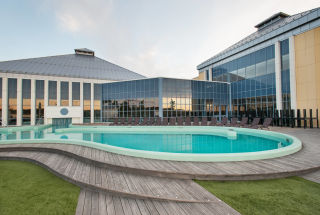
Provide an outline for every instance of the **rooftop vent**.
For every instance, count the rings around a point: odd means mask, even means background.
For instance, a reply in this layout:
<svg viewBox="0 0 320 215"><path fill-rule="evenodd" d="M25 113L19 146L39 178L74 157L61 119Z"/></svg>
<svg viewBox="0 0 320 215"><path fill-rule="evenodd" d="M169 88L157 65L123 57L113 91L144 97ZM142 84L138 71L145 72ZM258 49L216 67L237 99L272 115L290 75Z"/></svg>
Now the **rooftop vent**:
<svg viewBox="0 0 320 215"><path fill-rule="evenodd" d="M278 21L282 19L291 16L282 12L278 12L280 13L277 13L273 15L267 19L261 22L255 26L259 30L260 30Z"/></svg>
<svg viewBox="0 0 320 215"><path fill-rule="evenodd" d="M75 49L75 54L80 55L94 56L94 51L90 50L86 48L82 48L78 49Z"/></svg>

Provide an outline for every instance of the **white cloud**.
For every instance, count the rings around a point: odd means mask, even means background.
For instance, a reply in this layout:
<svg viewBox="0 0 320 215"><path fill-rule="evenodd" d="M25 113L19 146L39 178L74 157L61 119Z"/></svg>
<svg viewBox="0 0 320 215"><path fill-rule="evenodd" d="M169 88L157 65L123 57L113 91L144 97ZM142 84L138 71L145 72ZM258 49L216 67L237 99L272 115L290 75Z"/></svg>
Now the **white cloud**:
<svg viewBox="0 0 320 215"><path fill-rule="evenodd" d="M237 1L228 0L224 2L207 0L189 0L161 1L139 0L134 1L92 0L59 0L51 1L46 1L53 10L56 17L57 24L63 32L67 32L77 37L81 37L84 42L88 41L95 47L86 47L95 49L98 56L139 73L150 77L161 76L184 78L191 78L197 75L196 66L249 34L255 31L253 26L264 19L281 10L292 14L300 11L297 5L301 5L298 0L271 1L265 2L251 0ZM317 2L313 0L310 4L301 10L309 9ZM80 43L78 47L84 47Z"/></svg>

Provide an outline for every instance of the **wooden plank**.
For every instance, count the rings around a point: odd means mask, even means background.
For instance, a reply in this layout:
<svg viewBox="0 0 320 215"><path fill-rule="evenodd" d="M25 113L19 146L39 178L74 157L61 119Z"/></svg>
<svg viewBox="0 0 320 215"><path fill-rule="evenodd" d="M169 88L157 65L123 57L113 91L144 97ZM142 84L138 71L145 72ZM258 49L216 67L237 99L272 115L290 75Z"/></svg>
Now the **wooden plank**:
<svg viewBox="0 0 320 215"><path fill-rule="evenodd" d="M111 195L106 194L105 197L106 195L106 199L107 213L108 215L112 215L116 214L114 205L113 200Z"/></svg>
<svg viewBox="0 0 320 215"><path fill-rule="evenodd" d="M106 202L106 198L105 194L99 193L99 214L103 215L107 214L107 209L106 209L107 207Z"/></svg>
<svg viewBox="0 0 320 215"><path fill-rule="evenodd" d="M76 211L76 215L82 215L83 213L84 208L85 194L86 191L83 189L81 189L78 199L78 201Z"/></svg>
<svg viewBox="0 0 320 215"><path fill-rule="evenodd" d="M84 206L83 213L84 215L91 214L91 210L92 196L92 192L88 191L86 191L85 196Z"/></svg>
<svg viewBox="0 0 320 215"><path fill-rule="evenodd" d="M92 204L91 211L91 215L99 215L99 194L96 192L92 192Z"/></svg>

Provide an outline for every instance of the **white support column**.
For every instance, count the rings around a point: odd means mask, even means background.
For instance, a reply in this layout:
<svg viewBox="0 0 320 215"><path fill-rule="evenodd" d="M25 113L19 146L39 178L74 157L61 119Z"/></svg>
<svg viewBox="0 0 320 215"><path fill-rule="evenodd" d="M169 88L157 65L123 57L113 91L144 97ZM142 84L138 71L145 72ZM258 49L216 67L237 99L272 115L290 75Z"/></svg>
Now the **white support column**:
<svg viewBox="0 0 320 215"><path fill-rule="evenodd" d="M90 106L91 104L90 113L91 123L94 123L94 83L91 83L91 99Z"/></svg>
<svg viewBox="0 0 320 215"><path fill-rule="evenodd" d="M209 81L212 81L212 68L209 68Z"/></svg>
<svg viewBox="0 0 320 215"><path fill-rule="evenodd" d="M35 79L31 79L31 125L35 125L36 123L36 81Z"/></svg>
<svg viewBox="0 0 320 215"><path fill-rule="evenodd" d="M22 124L22 80L21 78L17 78L17 120L16 124L17 126L21 126Z"/></svg>
<svg viewBox="0 0 320 215"><path fill-rule="evenodd" d="M80 122L82 125L83 121L83 82L80 82L80 101L81 113Z"/></svg>
<svg viewBox="0 0 320 215"><path fill-rule="evenodd" d="M57 106L60 107L61 105L61 81L57 81L57 98L56 96L57 100Z"/></svg>
<svg viewBox="0 0 320 215"><path fill-rule="evenodd" d="M49 96L48 95L48 80L44 80L44 124L48 124L47 113L48 101Z"/></svg>
<svg viewBox="0 0 320 215"><path fill-rule="evenodd" d="M294 36L291 36L289 39L289 55L290 73L290 91L291 105L291 109L294 110L298 109L297 108L297 104L296 89L296 81L295 64L295 53L294 40ZM296 113L296 111L295 110L295 115Z"/></svg>
<svg viewBox="0 0 320 215"><path fill-rule="evenodd" d="M4 126L8 125L8 79L7 77L3 77L2 80L2 126Z"/></svg>
<svg viewBox="0 0 320 215"><path fill-rule="evenodd" d="M69 81L69 106L72 106L72 83L73 82Z"/></svg>
<svg viewBox="0 0 320 215"><path fill-rule="evenodd" d="M281 76L281 56L280 47L280 43L278 40L275 44L275 70L276 88L276 100L277 110L282 110L282 101Z"/></svg>

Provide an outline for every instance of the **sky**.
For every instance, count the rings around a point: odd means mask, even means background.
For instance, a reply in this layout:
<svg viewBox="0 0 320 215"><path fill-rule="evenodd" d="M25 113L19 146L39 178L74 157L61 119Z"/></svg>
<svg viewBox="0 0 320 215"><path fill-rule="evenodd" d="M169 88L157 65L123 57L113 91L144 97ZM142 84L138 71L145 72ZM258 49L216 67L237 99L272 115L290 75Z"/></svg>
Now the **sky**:
<svg viewBox="0 0 320 215"><path fill-rule="evenodd" d="M256 31L255 25L274 14L281 11L291 15L311 9L320 7L320 0L270 0L266 1L254 0L125 0L0 0L0 61L75 53L74 48L88 48L95 51L96 56L141 74L150 77L194 78L198 75L196 66L252 33Z"/></svg>

